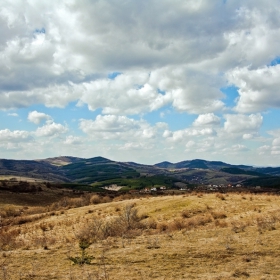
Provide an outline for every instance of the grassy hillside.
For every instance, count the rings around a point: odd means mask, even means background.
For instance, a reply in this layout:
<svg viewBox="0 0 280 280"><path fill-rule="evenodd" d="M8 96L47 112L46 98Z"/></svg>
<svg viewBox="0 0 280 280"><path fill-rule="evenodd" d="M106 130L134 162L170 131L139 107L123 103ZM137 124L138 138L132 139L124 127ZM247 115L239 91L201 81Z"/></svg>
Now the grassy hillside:
<svg viewBox="0 0 280 280"><path fill-rule="evenodd" d="M2 227L0 231L0 279L6 280L31 279L61 279L78 280L100 279L203 279L277 279L280 274L279 262L280 248L280 218L279 197L274 195L230 194L215 194L192 193L178 196L144 197L129 198L124 196L113 198L95 195L69 198L65 197L55 203L42 207L11 205L3 205L0 209L2 220Z"/></svg>

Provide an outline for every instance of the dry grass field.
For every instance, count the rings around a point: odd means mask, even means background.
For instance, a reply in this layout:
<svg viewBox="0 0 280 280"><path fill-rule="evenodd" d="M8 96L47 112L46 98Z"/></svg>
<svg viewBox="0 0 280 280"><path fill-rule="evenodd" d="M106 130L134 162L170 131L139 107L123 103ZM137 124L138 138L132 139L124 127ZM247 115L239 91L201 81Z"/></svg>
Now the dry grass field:
<svg viewBox="0 0 280 280"><path fill-rule="evenodd" d="M280 200L278 196L266 194L215 194L194 193L185 195L148 197L129 199L118 197L112 199L95 195L65 199L48 206L1 205L0 212L1 218L0 241L0 279L65 279L69 280L112 279L248 279L280 279Z"/></svg>

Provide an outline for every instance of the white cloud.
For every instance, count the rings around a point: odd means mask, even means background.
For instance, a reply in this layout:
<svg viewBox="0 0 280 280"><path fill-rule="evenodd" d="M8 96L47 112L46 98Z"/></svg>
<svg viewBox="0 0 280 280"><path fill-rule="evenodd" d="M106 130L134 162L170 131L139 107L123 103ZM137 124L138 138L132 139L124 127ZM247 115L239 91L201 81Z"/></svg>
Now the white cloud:
<svg viewBox="0 0 280 280"><path fill-rule="evenodd" d="M226 120L224 124L224 129L226 133L240 135L244 135L244 138L247 138L249 133L255 135L257 134L261 126L263 121L263 117L259 114L244 115L240 114L227 114L224 116Z"/></svg>
<svg viewBox="0 0 280 280"><path fill-rule="evenodd" d="M234 145L231 147L232 151L237 152L241 152L250 150L244 145L238 144L237 144L235 145Z"/></svg>
<svg viewBox="0 0 280 280"><path fill-rule="evenodd" d="M173 132L166 130L164 131L163 136L169 140L177 142L178 141L185 141L192 137L205 136L212 136L216 135L216 131L212 128L203 128L199 129L191 128L186 128L188 129L178 130Z"/></svg>
<svg viewBox="0 0 280 280"><path fill-rule="evenodd" d="M29 112L28 115L28 119L31 123L32 122L36 124L38 124L43 120L48 120L52 118L48 115L44 113L38 112L35 110L36 111Z"/></svg>
<svg viewBox="0 0 280 280"><path fill-rule="evenodd" d="M245 140L253 139L254 138L254 134L246 133L247 134L243 134L242 138Z"/></svg>
<svg viewBox="0 0 280 280"><path fill-rule="evenodd" d="M77 137L72 135L68 135L70 136L67 136L64 142L64 144L69 145L79 145L83 144L83 139L81 137Z"/></svg>
<svg viewBox="0 0 280 280"><path fill-rule="evenodd" d="M80 99L83 103L88 104L89 110L95 110L98 108L103 108L103 113L106 114L130 115L155 110L165 105L169 101L165 96L158 93L156 88L152 87L149 83L149 72L133 72L129 74L122 74L116 77L114 80L108 79L97 80L90 83L85 83L76 91L82 92L82 95Z"/></svg>
<svg viewBox="0 0 280 280"><path fill-rule="evenodd" d="M280 138L275 138L272 143L271 154L274 155L279 155L280 153Z"/></svg>
<svg viewBox="0 0 280 280"><path fill-rule="evenodd" d="M130 155L128 151L134 151L133 156L141 158L155 156L179 158L201 152L205 155L220 154L223 149L235 149L236 158L243 153L248 144L253 159L253 149L249 144L254 141L254 147L262 147L280 137L276 127L268 136L257 137L260 130L264 132L270 116L262 111L280 107L279 87L280 65L268 66L273 59L280 56L280 41L275 39L280 37L279 0L271 0L268 5L265 1L255 0L215 1L203 0L121 1L82 1L74 0L52 1L23 1L8 0L0 2L0 23L1 27L0 46L0 110L17 109L20 116L20 108L31 108L28 120L37 124L48 121L32 133L24 130L29 124L23 119L18 135L10 127L18 125L11 117L5 124L7 138L25 141L24 135L43 138L38 141L36 153L50 153L56 137L71 131L71 135L64 135L60 145L61 151L79 153L78 149L87 155L89 147L91 152L107 151L110 156L115 147L120 158ZM53 122L50 116L41 112L44 106L62 108L69 111L63 114L66 123L70 123L68 116L75 120L80 119L79 128L88 135L85 139L75 134L75 128ZM172 131L174 127L183 127L173 122L177 112L196 115L193 124L183 129ZM234 84L240 91L235 105L230 95L223 94L220 89ZM101 115L90 121L87 109ZM113 79L108 79L108 74L115 72L122 73ZM15 151L19 147L11 141L5 140ZM275 141L271 150L277 155L278 149ZM157 123L157 116L164 117L165 123ZM25 155L32 153L21 149L21 153ZM150 148L148 153L142 153L146 148ZM170 146L175 147L168 155ZM189 149L187 154L183 154L184 149ZM225 116L217 117L226 112Z"/></svg>
<svg viewBox="0 0 280 280"><path fill-rule="evenodd" d="M224 109L224 103L220 100L224 97L218 88L222 86L222 77L214 77L209 73L199 70L191 66L181 65L183 66L169 67L165 67L151 72L150 77L150 83L155 87L166 93L165 97L166 101L171 103L176 110L181 111L198 114L218 111Z"/></svg>
<svg viewBox="0 0 280 280"><path fill-rule="evenodd" d="M150 144L148 145L144 143L126 142L128 143L126 143L118 149L121 150L149 150L154 148L156 146Z"/></svg>
<svg viewBox="0 0 280 280"><path fill-rule="evenodd" d="M79 98L80 93L74 90L77 89L70 84L68 85L54 85L44 88L37 88L27 91L21 91L23 90L16 91L12 91L0 93L0 109L10 109L17 108L28 107L34 104L43 104L48 107L58 107L62 108L66 106L69 102L73 102Z"/></svg>
<svg viewBox="0 0 280 280"><path fill-rule="evenodd" d="M133 139L136 141L138 141L150 139L156 136L158 128L150 126L146 121L142 120L136 120L123 116L108 115L102 116L103 115L98 115L95 120L90 120L80 119L80 129L91 136L96 139L110 139L129 140Z"/></svg>
<svg viewBox="0 0 280 280"><path fill-rule="evenodd" d="M275 138L279 138L280 136L280 129L275 129L273 130L269 130L266 132L270 135L274 136Z"/></svg>
<svg viewBox="0 0 280 280"><path fill-rule="evenodd" d="M32 140L32 138L29 132L25 131L22 131L18 130L12 131L8 129L3 129L5 130L0 130L0 140L1 142L16 143L23 142L27 142Z"/></svg>
<svg viewBox="0 0 280 280"><path fill-rule="evenodd" d="M219 72L228 71L238 65L247 65L261 56L259 64L266 63L269 55L271 59L278 54L279 44L276 39L280 25L276 15L277 8L270 9L259 2L252 2L237 1L230 3L215 5L204 0L194 4L177 1L163 0L160 5L155 1L140 3L129 1L119 3L105 2L64 1L57 3L42 1L35 3L16 4L12 1L6 1L1 7L0 19L3 23L3 35L0 41L4 70L0 71L0 79L2 86L0 97L1 108L18 108L40 103L49 106L65 107L69 102L78 101L86 103L91 110L102 108L104 114L134 114L155 110L171 103L176 110L200 114L222 110L224 106L219 89L225 82ZM113 69L125 73L112 81L103 78ZM158 94L157 88L166 91L165 95ZM159 12L154 18L153 9ZM67 81L73 81L72 86Z"/></svg>
<svg viewBox="0 0 280 280"><path fill-rule="evenodd" d="M229 72L227 75L229 82L233 84L238 87L239 97L237 101L236 110L243 113L264 111L269 108L280 108L280 96L279 92L280 84L280 65L275 65L277 66L266 67L256 69L242 68L237 68Z"/></svg>
<svg viewBox="0 0 280 280"><path fill-rule="evenodd" d="M203 114L198 116L196 120L194 121L193 126L197 126L212 125L219 125L220 123L220 118L212 113L207 113L209 114Z"/></svg>
<svg viewBox="0 0 280 280"><path fill-rule="evenodd" d="M260 147L257 149L257 150L259 154L259 155L263 155L267 154L267 152L271 150L271 147L268 145L264 145Z"/></svg>
<svg viewBox="0 0 280 280"><path fill-rule="evenodd" d="M57 123L50 121L48 121L44 126L37 128L36 132L35 130L35 135L39 137L53 137L58 136L67 132L68 130L68 128L67 127Z"/></svg>
<svg viewBox="0 0 280 280"><path fill-rule="evenodd" d="M99 115L98 114L95 121L82 119L80 122L80 127L83 131L87 133L93 132L123 132L131 130L139 127L139 123L136 121L132 119L128 118L124 116L106 115L105 116Z"/></svg>

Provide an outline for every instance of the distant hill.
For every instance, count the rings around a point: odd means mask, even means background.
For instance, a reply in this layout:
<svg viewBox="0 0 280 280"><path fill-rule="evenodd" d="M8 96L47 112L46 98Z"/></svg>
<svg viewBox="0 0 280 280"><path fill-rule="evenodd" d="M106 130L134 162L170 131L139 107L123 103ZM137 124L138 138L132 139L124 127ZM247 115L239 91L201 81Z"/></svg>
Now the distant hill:
<svg viewBox="0 0 280 280"><path fill-rule="evenodd" d="M185 168L189 168L208 169L213 169L218 170L222 168L231 166L232 165L223 162L217 161L208 161L200 159L193 159L195 160L180 161L182 162L175 163L171 163L166 161L159 163L155 164L155 166L162 168L176 169Z"/></svg>
<svg viewBox="0 0 280 280"><path fill-rule="evenodd" d="M51 180L65 182L70 181L57 166L52 165L48 162L32 160L18 160L0 159L0 175L5 175L22 176L29 177L46 180Z"/></svg>
<svg viewBox="0 0 280 280"><path fill-rule="evenodd" d="M177 181L186 184L236 184L241 183L245 185L280 185L280 167L264 167L260 168L244 165L233 165L219 161L209 161L201 159L188 160L175 163L166 161L152 165L146 165L133 162L118 162L102 157L82 158L66 156L35 160L18 160L0 159L0 176L12 176L39 179L48 181L90 185L98 183L102 186L109 183L137 187L137 185L146 186L150 181L152 185L159 185L165 182L168 186L175 185Z"/></svg>

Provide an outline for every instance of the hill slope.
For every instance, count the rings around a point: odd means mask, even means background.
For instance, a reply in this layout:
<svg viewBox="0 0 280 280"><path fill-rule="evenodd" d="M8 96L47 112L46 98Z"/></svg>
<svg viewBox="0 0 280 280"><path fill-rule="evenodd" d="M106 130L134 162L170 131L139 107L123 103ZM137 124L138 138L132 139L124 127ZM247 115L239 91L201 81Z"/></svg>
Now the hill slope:
<svg viewBox="0 0 280 280"><path fill-rule="evenodd" d="M98 197L89 198L95 203L80 207L75 204L69 208L71 202L83 202L82 198L63 199L63 203L57 203L50 208L36 207L2 206L0 209L5 227L0 229L1 269L0 278L13 280L24 279L70 279L74 280L93 279L168 279L172 280L183 279L219 279L223 280L246 279L279 279L280 271L279 263L280 245L279 239L280 222L279 197L266 195L236 194L222 195L210 194L198 195L194 193L188 195L172 196L144 197L127 200L123 199L111 201L108 196L105 203L97 202ZM74 265L74 261L80 261L84 256L89 264ZM86 248L83 255L80 249L82 245Z"/></svg>

